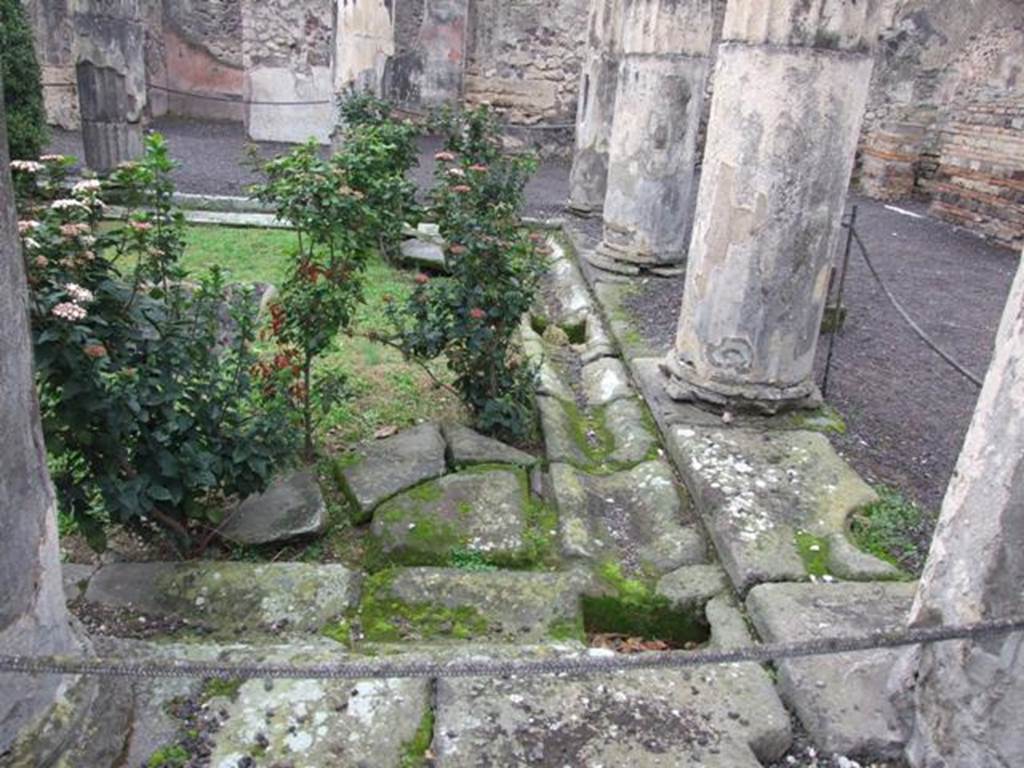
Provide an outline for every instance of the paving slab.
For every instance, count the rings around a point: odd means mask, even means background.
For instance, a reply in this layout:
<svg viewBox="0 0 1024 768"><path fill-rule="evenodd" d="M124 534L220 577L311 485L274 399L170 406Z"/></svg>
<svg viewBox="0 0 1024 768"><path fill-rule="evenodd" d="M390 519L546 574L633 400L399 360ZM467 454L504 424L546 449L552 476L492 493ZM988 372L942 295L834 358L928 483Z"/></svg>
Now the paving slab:
<svg viewBox="0 0 1024 768"><path fill-rule="evenodd" d="M806 659L783 660L777 664L779 689L802 722L818 749L854 757L897 757L901 754L906 735L886 692L893 666L900 656L900 650L884 650ZM765 642L785 642L862 635L876 631L894 631L904 627L917 589L915 583L839 583L835 584L764 584L751 590L746 603L751 620Z"/></svg>
<svg viewBox="0 0 1024 768"><path fill-rule="evenodd" d="M552 464L550 470L552 486L559 509L560 530L563 556L603 562L612 559L631 575L655 573L662 574L684 565L704 562L707 557L707 545L696 525L688 499L677 484L670 468L663 460L642 463L632 469L608 475L590 475L564 463Z"/></svg>
<svg viewBox="0 0 1024 768"><path fill-rule="evenodd" d="M66 602L73 602L82 596L92 576L99 566L92 565L69 563L63 563L61 567L63 584Z"/></svg>
<svg viewBox="0 0 1024 768"><path fill-rule="evenodd" d="M800 549L809 536L820 548L830 535L845 532L848 518L855 511L878 500L874 491L837 455L825 435L801 430L764 432L751 430L676 425L665 432L666 444L704 520L723 565L740 593L761 582L807 580L810 574Z"/></svg>
<svg viewBox="0 0 1024 768"><path fill-rule="evenodd" d="M664 596L676 607L683 609L690 609L704 605L711 599L719 594L731 592L731 582L723 569L716 564L699 564L680 567L659 579L656 589L657 594Z"/></svg>
<svg viewBox="0 0 1024 768"><path fill-rule="evenodd" d="M540 462L538 458L495 439L481 434L466 426L449 424L442 427L443 434L447 444L448 459L453 467L460 467L483 464L506 464L529 468Z"/></svg>
<svg viewBox="0 0 1024 768"><path fill-rule="evenodd" d="M582 386L588 405L595 406L604 406L616 400L633 396L633 389L629 382L628 374L622 362L616 358L610 357L604 357L585 365L582 370Z"/></svg>
<svg viewBox="0 0 1024 768"><path fill-rule="evenodd" d="M276 563L266 564L220 562L189 563L153 562L149 563L116 563L103 566L91 577L84 596L85 601L113 608L121 608L158 616L176 616L206 630L213 636L240 636L316 632L354 605L358 597L359 577L344 566L333 564Z"/></svg>
<svg viewBox="0 0 1024 768"><path fill-rule="evenodd" d="M621 282L614 282L604 279L594 284L594 292L610 326L611 332L626 358L630 360L637 358L652 358L664 354L667 350L655 348L645 337L624 305L625 301L638 289L639 278L627 278Z"/></svg>
<svg viewBox="0 0 1024 768"><path fill-rule="evenodd" d="M556 306L550 307L554 315L551 319L559 326L574 325L586 322L587 317L594 311L593 301L583 277L574 261L566 257L563 247L555 240L548 240L553 252L548 273L546 279Z"/></svg>
<svg viewBox="0 0 1024 768"><path fill-rule="evenodd" d="M591 409L581 409L574 401L551 397L542 396L537 398L548 461L569 463L578 467L599 471L608 471L655 458L658 454L657 439L645 418L643 408L636 398L619 399L604 406Z"/></svg>
<svg viewBox="0 0 1024 768"><path fill-rule="evenodd" d="M563 636L572 628L582 628L580 595L591 586L591 576L583 572L473 571L450 568L398 568L373 582L360 608L363 622L384 621L396 628L403 640L437 642L483 640L499 643L537 643ZM392 631L379 632L365 625L363 631L371 642ZM434 615L428 615L423 606L431 606ZM388 606L388 601L399 601L402 605Z"/></svg>
<svg viewBox="0 0 1024 768"><path fill-rule="evenodd" d="M219 531L222 536L230 541L246 545L259 545L321 535L326 530L328 523L328 513L316 476L311 470L291 473L275 479L264 493L249 497L228 513Z"/></svg>
<svg viewBox="0 0 1024 768"><path fill-rule="evenodd" d="M527 765L543 768L564 768L568 766L608 766L714 768L759 768L759 759L770 760L783 754L791 742L789 719L765 671L755 665L729 665L700 671L666 671L621 673L577 679L561 677L438 680L434 751L437 768Z"/></svg>
<svg viewBox="0 0 1024 768"><path fill-rule="evenodd" d="M453 551L462 550L480 553L493 558L513 559L525 556L530 494L526 474L519 468L488 468L466 470L427 482L392 498L380 506L374 514L372 532L383 554L390 559L409 564L437 564L446 562Z"/></svg>
<svg viewBox="0 0 1024 768"><path fill-rule="evenodd" d="M439 427L433 424L425 424L406 430L386 439L366 442L357 447L352 458L339 470L349 496L356 508L355 515L357 522L367 522L378 505L392 496L430 479L442 476L446 470L445 450L446 444Z"/></svg>

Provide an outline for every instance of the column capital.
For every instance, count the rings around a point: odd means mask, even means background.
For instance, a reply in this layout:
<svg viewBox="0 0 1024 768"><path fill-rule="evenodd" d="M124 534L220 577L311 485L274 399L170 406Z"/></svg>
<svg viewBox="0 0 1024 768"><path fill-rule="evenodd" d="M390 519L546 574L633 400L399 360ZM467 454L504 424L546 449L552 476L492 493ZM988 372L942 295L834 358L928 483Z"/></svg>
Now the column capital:
<svg viewBox="0 0 1024 768"><path fill-rule="evenodd" d="M883 0L729 0L723 30L722 41L757 45L805 48L867 53L874 47L882 25Z"/></svg>

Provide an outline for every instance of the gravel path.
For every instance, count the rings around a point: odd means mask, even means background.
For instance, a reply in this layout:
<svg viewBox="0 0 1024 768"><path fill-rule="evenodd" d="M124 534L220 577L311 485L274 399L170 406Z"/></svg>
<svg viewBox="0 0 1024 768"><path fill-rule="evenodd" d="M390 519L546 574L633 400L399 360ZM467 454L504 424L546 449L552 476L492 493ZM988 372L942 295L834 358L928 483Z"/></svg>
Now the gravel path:
<svg viewBox="0 0 1024 768"><path fill-rule="evenodd" d="M849 430L837 443L857 469L870 480L895 485L928 509L938 509L976 402L977 390L919 341L881 295L860 256L854 255L847 287L848 322L838 341L829 400L846 416ZM926 331L972 371L983 375L990 360L992 341L1020 257L928 216L923 205L911 204L899 206L914 218L867 199L853 199L860 207L859 232L891 288ZM255 177L241 164L247 143L242 126L229 123L208 123L164 118L152 126L167 135L172 155L183 164L175 175L181 191L214 194L242 194ZM667 350L673 337L682 288L681 280L650 280L634 306L644 335ZM568 193L568 163L545 161L527 189L526 214L541 217L560 215ZM421 187L429 185L440 140L427 137L420 142L424 158L414 174ZM81 156L80 135L55 129L52 150ZM286 149L286 145L260 144L259 153L268 157ZM824 343L819 358L819 370L824 361Z"/></svg>

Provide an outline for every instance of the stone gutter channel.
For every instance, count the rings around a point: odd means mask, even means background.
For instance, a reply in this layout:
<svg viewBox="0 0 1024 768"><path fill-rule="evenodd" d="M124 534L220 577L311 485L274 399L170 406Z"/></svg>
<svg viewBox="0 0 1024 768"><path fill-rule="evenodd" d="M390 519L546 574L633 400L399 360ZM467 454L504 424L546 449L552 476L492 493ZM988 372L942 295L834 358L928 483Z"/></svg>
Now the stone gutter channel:
<svg viewBox="0 0 1024 768"><path fill-rule="evenodd" d="M343 566L300 563L108 563L98 569L67 565L67 598L94 631L98 656L133 660L316 665L378 657L436 662L541 660L612 654L583 644L583 630L631 635L630 611L665 633L682 630L675 647L740 648L759 642L791 642L899 629L915 589L888 566L856 550L844 536L847 515L875 497L815 428L828 421L819 415L724 422L717 416L664 400L657 382L657 359L628 353L631 329L621 300L633 287L629 281L609 282L580 266L588 241L568 225L549 237L553 261L536 308L521 324L524 352L540 368L538 399L546 462L462 427L426 424L359 447L335 468L338 481L368 533L367 575ZM233 681L101 678L89 681L90 714L65 750L67 765L141 765L163 750L181 750L216 768L282 765L466 766L487 765L666 765L757 768L783 757L793 741L792 710L821 751L875 758L896 755L904 737L883 693L895 651L780 661L775 672L751 661L690 669L609 671L578 678L561 674L488 678ZM326 515L313 480L275 487L249 509L257 519L268 509L321 531Z"/></svg>

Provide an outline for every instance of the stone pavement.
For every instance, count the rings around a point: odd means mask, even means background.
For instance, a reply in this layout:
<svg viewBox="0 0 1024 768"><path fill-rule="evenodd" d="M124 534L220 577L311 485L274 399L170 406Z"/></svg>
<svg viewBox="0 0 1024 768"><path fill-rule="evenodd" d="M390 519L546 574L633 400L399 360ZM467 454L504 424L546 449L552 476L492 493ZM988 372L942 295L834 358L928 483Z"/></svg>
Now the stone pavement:
<svg viewBox="0 0 1024 768"><path fill-rule="evenodd" d="M675 648L742 646L900 626L913 588L892 568L856 550L845 535L846 515L875 496L837 456L820 430L832 424L828 414L722 421L720 416L666 402L659 394L653 357L619 356L624 316L608 323L608 311L561 240L552 238L553 262L541 301L522 327L524 350L541 370L537 394L546 456L542 459L458 426L427 424L358 446L337 464L336 478L357 523L366 526L366 554L358 567L296 563L110 563L96 569L68 565L65 576L67 599L96 632L96 651L128 659L265 660L304 663L385 656L427 660L545 658L613 653L617 642L662 641ZM780 663L776 677L760 664L738 664L687 670L521 678L334 681L146 681L98 683L92 721L84 724L67 765L123 765L300 766L673 766L756 768L782 758L793 740L791 712L820 749L857 757L885 757L897 752L903 736L883 694L891 656L883 653Z"/></svg>

